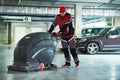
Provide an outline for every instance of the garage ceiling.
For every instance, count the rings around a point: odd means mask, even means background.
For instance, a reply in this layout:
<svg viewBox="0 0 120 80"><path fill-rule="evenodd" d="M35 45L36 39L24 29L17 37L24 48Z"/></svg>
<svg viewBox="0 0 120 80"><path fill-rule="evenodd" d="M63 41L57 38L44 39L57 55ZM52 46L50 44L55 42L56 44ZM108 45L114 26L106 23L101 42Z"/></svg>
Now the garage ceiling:
<svg viewBox="0 0 120 80"><path fill-rule="evenodd" d="M79 4L83 5L84 9L86 7L107 7L112 8L110 7L114 8L112 7L116 8L120 8L120 0L0 0L0 4L3 5L19 5L17 6L21 5L34 6L56 6L54 7L58 6L59 7L61 5L66 5L68 7L74 7L75 2L76 3L80 3Z"/></svg>
<svg viewBox="0 0 120 80"><path fill-rule="evenodd" d="M28 7L43 6L60 7L62 5L66 5L64 6L69 7L74 8L74 4L78 4L77 3L81 4L83 8L106 8L119 9L120 7L120 0L0 0L0 5L3 6L24 6L22 7L27 6ZM15 16L11 16L8 17L7 15L6 17L2 17L6 19L9 18L9 20L13 20L11 19L17 20L19 18L20 20L21 18L16 16L17 18L13 17ZM89 17L88 18L84 18L85 20L85 21L89 19L93 19Z"/></svg>

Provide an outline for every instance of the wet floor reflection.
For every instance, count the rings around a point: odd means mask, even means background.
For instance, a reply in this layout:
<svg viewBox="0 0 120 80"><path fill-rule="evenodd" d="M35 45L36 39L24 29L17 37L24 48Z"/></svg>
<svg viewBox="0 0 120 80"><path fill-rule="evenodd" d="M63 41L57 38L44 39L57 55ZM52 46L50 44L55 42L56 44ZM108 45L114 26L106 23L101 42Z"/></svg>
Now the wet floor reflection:
<svg viewBox="0 0 120 80"><path fill-rule="evenodd" d="M75 68L75 66L73 58L71 62L72 66L69 68L60 68L63 63L64 65L64 56L61 52L57 51L53 61L53 63L57 65L59 68L55 70L45 71L35 71L27 73L25 72L21 72L9 71L7 70L7 66L12 64L13 58L14 47L6 46L0 46L0 80L120 80L120 55L88 55L80 54L79 56L80 62L80 66L79 68Z"/></svg>

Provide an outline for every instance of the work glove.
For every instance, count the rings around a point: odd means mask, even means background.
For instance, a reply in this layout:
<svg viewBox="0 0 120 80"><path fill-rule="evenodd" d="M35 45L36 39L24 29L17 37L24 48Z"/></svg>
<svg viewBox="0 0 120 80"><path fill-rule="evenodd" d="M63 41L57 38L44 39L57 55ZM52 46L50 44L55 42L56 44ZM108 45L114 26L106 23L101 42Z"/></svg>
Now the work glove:
<svg viewBox="0 0 120 80"><path fill-rule="evenodd" d="M53 32L52 35L58 37L59 36L59 32Z"/></svg>

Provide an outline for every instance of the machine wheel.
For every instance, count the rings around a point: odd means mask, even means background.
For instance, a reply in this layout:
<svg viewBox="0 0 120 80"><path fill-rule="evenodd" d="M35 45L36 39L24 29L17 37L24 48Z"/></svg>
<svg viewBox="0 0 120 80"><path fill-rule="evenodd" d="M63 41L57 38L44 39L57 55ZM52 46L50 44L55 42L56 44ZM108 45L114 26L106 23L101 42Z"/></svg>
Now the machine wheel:
<svg viewBox="0 0 120 80"><path fill-rule="evenodd" d="M86 46L86 50L88 54L94 54L98 53L98 52L100 49L98 43L94 42L92 42L88 43L88 45Z"/></svg>

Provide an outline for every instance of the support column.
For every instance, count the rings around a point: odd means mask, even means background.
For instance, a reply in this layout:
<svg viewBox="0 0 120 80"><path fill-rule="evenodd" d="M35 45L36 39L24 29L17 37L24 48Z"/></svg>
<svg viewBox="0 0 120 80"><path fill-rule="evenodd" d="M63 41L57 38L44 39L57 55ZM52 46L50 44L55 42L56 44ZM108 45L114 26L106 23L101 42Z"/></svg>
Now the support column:
<svg viewBox="0 0 120 80"><path fill-rule="evenodd" d="M11 29L12 31L11 26L11 22L9 22L7 23L8 29L8 44L11 44L12 42L12 38Z"/></svg>
<svg viewBox="0 0 120 80"><path fill-rule="evenodd" d="M114 25L116 26L120 25L120 17L116 17L115 19L114 17Z"/></svg>
<svg viewBox="0 0 120 80"><path fill-rule="evenodd" d="M74 7L74 11L75 9L74 14L74 18L75 16L74 20L75 32L75 37L76 35L78 39L79 38L81 37L82 25L82 5L80 4L75 4Z"/></svg>
<svg viewBox="0 0 120 80"><path fill-rule="evenodd" d="M114 17L106 17L106 22L107 26L114 26L115 24L115 22Z"/></svg>

